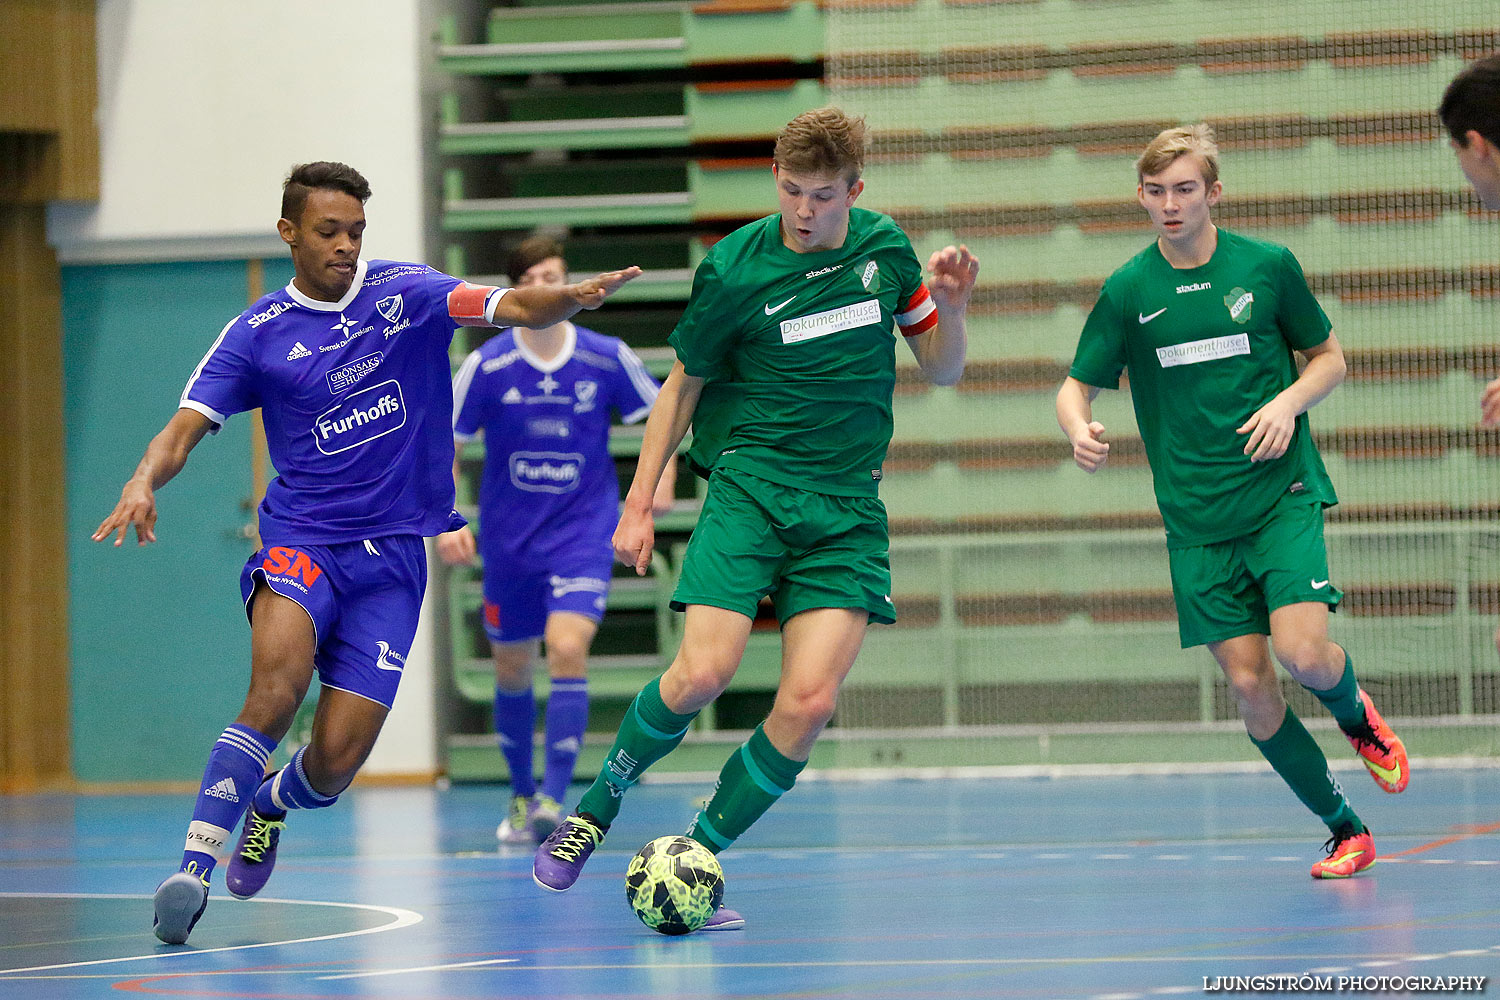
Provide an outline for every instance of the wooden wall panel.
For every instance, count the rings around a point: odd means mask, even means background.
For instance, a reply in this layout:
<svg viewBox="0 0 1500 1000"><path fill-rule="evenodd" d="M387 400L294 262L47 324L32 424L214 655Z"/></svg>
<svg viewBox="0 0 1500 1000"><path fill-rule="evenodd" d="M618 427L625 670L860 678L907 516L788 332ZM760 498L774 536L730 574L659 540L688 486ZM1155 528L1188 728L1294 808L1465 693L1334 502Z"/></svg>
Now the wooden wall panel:
<svg viewBox="0 0 1500 1000"><path fill-rule="evenodd" d="M56 257L46 242L45 207L49 201L98 198L99 185L95 0L0 0L0 189L0 354L7 366L7 388L0 396L0 791L25 790L59 784L71 778L69 743L68 581L65 536L63 381L60 277Z"/></svg>
<svg viewBox="0 0 1500 1000"><path fill-rule="evenodd" d="M16 791L56 785L69 778L67 559L64 534L64 445L59 269L45 238L44 209L40 206L0 206L0 343L0 357L5 357L11 390L0 394L0 691L0 790Z"/></svg>

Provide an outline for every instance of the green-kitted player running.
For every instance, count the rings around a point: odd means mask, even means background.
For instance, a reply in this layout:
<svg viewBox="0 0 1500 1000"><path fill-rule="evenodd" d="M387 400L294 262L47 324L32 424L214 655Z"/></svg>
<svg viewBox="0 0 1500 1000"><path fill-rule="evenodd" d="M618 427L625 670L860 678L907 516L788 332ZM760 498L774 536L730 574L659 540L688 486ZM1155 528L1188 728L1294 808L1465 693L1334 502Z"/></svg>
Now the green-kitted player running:
<svg viewBox="0 0 1500 1000"><path fill-rule="evenodd" d="M1165 527L1182 647L1206 644L1225 675L1252 741L1299 798L1329 826L1328 856L1311 867L1314 878L1345 878L1375 861L1374 841L1329 771L1325 756L1282 697L1265 636L1282 666L1328 708L1376 781L1387 793L1403 791L1409 778L1406 750L1356 683L1352 658L1328 638L1329 611L1343 596L1331 581L1323 535L1323 509L1338 501L1310 432L1307 411L1341 383L1346 369L1342 351L1293 254L1286 248L1219 229L1210 218L1221 192L1213 131L1203 124L1162 131L1137 160L1138 197L1159 236L1108 278L1083 330L1073 364L1057 398L1057 417L1080 468L1096 472L1109 457L1104 427L1092 418L1091 403L1102 387L1116 388L1123 368L1129 370L1131 395ZM1294 352L1308 362L1299 377Z"/></svg>
<svg viewBox="0 0 1500 1000"><path fill-rule="evenodd" d="M739 667L759 600L769 594L781 625L783 658L780 682L769 717L725 763L712 798L689 833L716 854L729 846L793 785L826 722L871 621L893 622L886 515L877 490L890 438L898 327L928 380L951 386L962 374L966 350L965 313L979 265L967 248L950 246L932 255L928 283L907 237L888 216L852 207L863 189L864 122L832 107L801 114L780 131L772 167L781 211L737 230L715 245L697 270L689 303L670 340L678 356L647 423L637 470L613 541L617 558L644 574L655 542L650 503L660 473L691 424L695 434L689 461L710 480L702 512L690 542L672 605L686 612L681 650L665 673L641 691L628 711L602 770L575 810L537 850L533 876L545 889L567 890L619 811L622 796L650 765L677 747L698 712L723 692ZM743 926L737 913L721 908L705 929Z"/></svg>

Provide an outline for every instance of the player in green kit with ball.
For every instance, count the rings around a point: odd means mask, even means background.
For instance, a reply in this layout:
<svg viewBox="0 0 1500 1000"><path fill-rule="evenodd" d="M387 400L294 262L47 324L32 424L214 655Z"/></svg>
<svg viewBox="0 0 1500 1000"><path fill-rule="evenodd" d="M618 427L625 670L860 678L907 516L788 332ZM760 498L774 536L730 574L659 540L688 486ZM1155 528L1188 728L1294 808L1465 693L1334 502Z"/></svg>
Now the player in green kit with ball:
<svg viewBox="0 0 1500 1000"><path fill-rule="evenodd" d="M692 425L691 465L712 477L672 603L686 614L681 650L665 673L642 690L628 711L599 776L571 815L537 851L533 874L542 887L561 892L573 884L643 770L676 747L697 714L726 688L741 662L759 599L770 596L781 625L783 658L780 684L769 717L725 763L713 796L688 834L716 853L726 848L793 785L826 722L871 621L893 622L886 515L877 490L891 435L896 341L904 338L928 380L951 386L962 374L966 350L965 314L979 264L965 247L949 247L931 255L927 284L909 240L889 217L853 207L863 188L864 121L826 107L796 117L778 134L772 168L781 211L737 230L715 245L696 272L690 300L670 340L678 356L648 420L637 471L613 540L617 558L644 574L655 540L649 500L668 458ZM738 914L722 908L704 929L742 927Z"/></svg>
<svg viewBox="0 0 1500 1000"><path fill-rule="evenodd" d="M1345 878L1375 862L1373 837L1347 802L1322 752L1282 697L1272 657L1328 708L1376 781L1386 792L1402 792L1409 778L1406 751L1356 682L1352 658L1328 637L1329 610L1343 597L1330 578L1323 536L1323 509L1338 501L1310 433L1307 411L1340 384L1346 371L1342 350L1290 250L1215 227L1210 212L1219 199L1218 153L1211 128L1202 124L1159 133L1137 161L1138 197L1157 233L1157 239L1109 277L1083 329L1073 364L1057 398L1057 416L1079 466L1092 473L1106 463L1110 447L1090 405L1101 388L1117 388L1121 370L1129 369L1131 394L1165 528L1182 647L1206 644L1223 671L1252 741L1305 805L1329 826L1328 856L1311 867L1314 878ZM1293 352L1307 360L1299 376Z"/></svg>

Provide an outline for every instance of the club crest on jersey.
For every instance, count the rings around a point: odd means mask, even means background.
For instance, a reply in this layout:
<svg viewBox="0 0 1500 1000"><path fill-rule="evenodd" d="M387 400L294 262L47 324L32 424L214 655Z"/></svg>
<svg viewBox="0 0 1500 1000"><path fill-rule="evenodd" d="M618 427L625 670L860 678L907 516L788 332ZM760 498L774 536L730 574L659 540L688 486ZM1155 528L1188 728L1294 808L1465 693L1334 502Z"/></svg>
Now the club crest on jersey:
<svg viewBox="0 0 1500 1000"><path fill-rule="evenodd" d="M574 391L577 402L574 407L575 412L586 412L592 410L597 395L598 383L591 380L577 380L574 384Z"/></svg>
<svg viewBox="0 0 1500 1000"><path fill-rule="evenodd" d="M394 324L400 320L403 309L403 300L400 292L378 300L376 304L376 308L380 315L388 322Z"/></svg>
<svg viewBox="0 0 1500 1000"><path fill-rule="evenodd" d="M862 284L869 293L878 293L880 284L878 264L872 260L866 263L861 275Z"/></svg>
<svg viewBox="0 0 1500 1000"><path fill-rule="evenodd" d="M1250 321L1253 302L1253 294L1243 288L1236 286L1225 296L1223 300L1232 320L1241 325Z"/></svg>

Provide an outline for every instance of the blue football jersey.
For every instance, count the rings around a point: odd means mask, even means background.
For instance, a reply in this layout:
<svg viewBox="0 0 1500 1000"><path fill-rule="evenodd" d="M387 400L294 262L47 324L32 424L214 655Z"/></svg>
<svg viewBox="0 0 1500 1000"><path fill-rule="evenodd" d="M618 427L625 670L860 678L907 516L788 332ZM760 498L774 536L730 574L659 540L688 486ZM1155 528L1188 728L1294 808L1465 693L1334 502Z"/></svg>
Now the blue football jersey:
<svg viewBox="0 0 1500 1000"><path fill-rule="evenodd" d="M268 450L277 474L259 508L259 530L267 542L327 544L408 533L432 536L463 524L453 507L453 442L449 425L452 401L447 350L456 325L486 325L505 289L471 285L420 264L361 259L349 291L338 303L310 299L291 284L266 296L226 326L188 380L179 405L197 410L219 425L234 413L262 407Z"/></svg>
<svg viewBox="0 0 1500 1000"><path fill-rule="evenodd" d="M468 356L454 377L453 437L465 442L483 433L487 453L480 488L479 544L488 563L501 558L518 567L544 568L552 555L571 547L607 545L618 517L619 485L608 445L612 411L628 424L647 416L660 387L638 358L621 340L570 324L562 350L546 363L507 329Z"/></svg>

